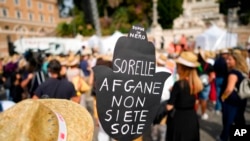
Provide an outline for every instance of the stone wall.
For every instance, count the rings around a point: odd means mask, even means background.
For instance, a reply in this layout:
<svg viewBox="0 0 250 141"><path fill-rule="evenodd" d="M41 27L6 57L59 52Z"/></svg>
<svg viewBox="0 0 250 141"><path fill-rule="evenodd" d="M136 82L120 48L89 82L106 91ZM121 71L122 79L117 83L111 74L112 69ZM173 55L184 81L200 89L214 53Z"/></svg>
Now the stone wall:
<svg viewBox="0 0 250 141"><path fill-rule="evenodd" d="M246 43L248 40L250 36L250 27L248 26L244 26L246 27L240 27L233 30L231 31L238 34L238 41L239 45L244 46L246 45Z"/></svg>

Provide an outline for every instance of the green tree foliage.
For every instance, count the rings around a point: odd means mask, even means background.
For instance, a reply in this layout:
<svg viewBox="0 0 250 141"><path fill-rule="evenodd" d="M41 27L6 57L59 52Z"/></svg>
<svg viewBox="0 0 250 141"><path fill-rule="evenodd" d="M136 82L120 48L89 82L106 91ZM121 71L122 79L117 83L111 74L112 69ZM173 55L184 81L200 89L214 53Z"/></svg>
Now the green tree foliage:
<svg viewBox="0 0 250 141"><path fill-rule="evenodd" d="M152 23L152 16L153 0L96 0L99 14L100 18L102 31L102 35L107 35L112 34L116 29L124 33L127 33L133 24L139 24L145 27L145 28L149 28ZM73 19L70 23L62 23L58 25L58 33L63 36L68 34L73 35L79 33L85 35L94 34L93 23L90 1L88 0L73 0L75 5L78 11L72 11ZM171 28L173 24L173 20L179 16L183 12L182 6L183 0L158 0L158 8L159 22L163 28ZM65 31L61 31L63 27L68 29ZM63 0L58 0L59 3L62 3ZM67 31L71 29L71 32Z"/></svg>
<svg viewBox="0 0 250 141"><path fill-rule="evenodd" d="M129 18L127 12L128 14L128 10L126 8L122 7L120 7L120 9L119 7L113 15L112 16L112 20L113 18L112 27L113 25L114 29L118 29L122 32L126 32L124 33L128 32L129 27L130 29L130 24L128 24Z"/></svg>
<svg viewBox="0 0 250 141"><path fill-rule="evenodd" d="M65 22L61 22L63 23L60 23L57 25L56 32L57 35L63 37L68 36L72 36L72 27L68 24Z"/></svg>
<svg viewBox="0 0 250 141"><path fill-rule="evenodd" d="M238 12L239 17L240 21L241 24L244 25L248 25L250 22L250 11L249 4L249 0L240 0L240 8Z"/></svg>
<svg viewBox="0 0 250 141"><path fill-rule="evenodd" d="M58 24L57 29L56 27L56 32L58 36L66 36L73 37L77 34L88 35L92 35L94 34L94 30L92 25L85 22L84 13L76 8L74 8L72 12L74 16L70 23L63 22Z"/></svg>
<svg viewBox="0 0 250 141"><path fill-rule="evenodd" d="M93 17L92 13L90 0L73 0L75 7L84 13L85 17L84 15L84 19L87 24L92 24L92 26L94 22L93 21Z"/></svg>
<svg viewBox="0 0 250 141"><path fill-rule="evenodd" d="M239 21L241 25L248 25L250 22L250 15L249 0L218 0L218 2L220 5L220 13L227 15L229 7L230 8L237 7L239 8L238 13Z"/></svg>
<svg viewBox="0 0 250 141"><path fill-rule="evenodd" d="M182 6L183 4L183 0L158 0L158 13L159 17L158 21L164 29L168 28L172 28L173 24L173 20L179 16L181 13L182 15L183 10Z"/></svg>
<svg viewBox="0 0 250 141"><path fill-rule="evenodd" d="M111 31L118 30L122 32L128 32L131 27L132 24L140 24L145 27L149 27L151 21L152 13L152 0L142 0L144 1L138 0L97 0L98 8L99 13L100 17L107 17L104 19L111 20L110 25L107 27L106 26L101 28L108 28ZM105 31L108 30L106 29L102 29L104 32L109 33Z"/></svg>

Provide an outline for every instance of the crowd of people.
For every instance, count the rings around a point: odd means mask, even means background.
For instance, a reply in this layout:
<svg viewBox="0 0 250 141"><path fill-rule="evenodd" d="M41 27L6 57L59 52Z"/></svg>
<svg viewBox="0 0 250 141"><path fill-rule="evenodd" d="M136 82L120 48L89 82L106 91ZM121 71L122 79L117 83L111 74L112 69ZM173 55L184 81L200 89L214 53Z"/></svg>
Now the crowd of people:
<svg viewBox="0 0 250 141"><path fill-rule="evenodd" d="M156 72L163 71L170 72L171 76L165 81L161 102L167 101L166 107L167 115L157 122L152 125L150 132L145 134L137 140L168 141L200 141L198 117L202 120L206 120L210 118L207 113L209 102L213 104L215 113L222 116L223 129L217 140L227 141L229 137L230 126L233 124L245 125L246 123L244 116L247 100L239 97L235 88L239 88L239 84L244 78L250 76L250 53L248 49L225 49L212 52L200 49L190 50L186 49L181 51L176 54L169 54L162 50L156 53ZM112 55L101 55L88 48L84 48L81 53L77 54L70 53L67 55L52 55L40 53L28 52L22 55L16 54L10 57L0 57L0 85L4 92L4 96L1 95L1 100L7 100L16 103L29 98L35 99L52 98L66 99L71 100L87 108L93 117L98 131L95 132L94 140L111 140L104 132L99 124L95 105L94 76L92 68L97 65L104 65L112 67ZM197 112L200 108L200 115ZM1 109L3 111L3 103Z"/></svg>
<svg viewBox="0 0 250 141"><path fill-rule="evenodd" d="M199 133L199 124L198 119L203 120L207 120L210 118L207 113L208 105L212 105L215 115L221 116L222 124L222 131L215 138L219 141L228 141L230 134L230 127L233 125L238 125L243 126L247 124L244 115L247 103L247 98L241 99L238 92L240 84L244 78L250 78L250 52L246 49L232 48L230 49L225 49L214 51L207 51L200 49L182 51L175 60L176 66L176 71L171 75L177 75L178 79L174 79L173 85L169 87L169 91L170 95L166 105L167 113L167 121L164 130L158 130L160 134L153 134L156 136L156 140L166 141L197 141L201 140Z"/></svg>

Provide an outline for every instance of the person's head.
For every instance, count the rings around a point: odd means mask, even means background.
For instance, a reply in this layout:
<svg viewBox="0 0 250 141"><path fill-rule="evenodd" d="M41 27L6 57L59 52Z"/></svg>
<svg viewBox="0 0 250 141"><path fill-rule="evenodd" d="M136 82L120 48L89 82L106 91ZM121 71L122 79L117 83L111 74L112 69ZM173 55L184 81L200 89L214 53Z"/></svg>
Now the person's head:
<svg viewBox="0 0 250 141"><path fill-rule="evenodd" d="M201 66L200 65L199 61L198 63L198 58L193 52L187 51L185 51L180 54L180 56L176 59L177 67L177 72L179 76L180 80L188 80L191 90L191 94L196 94L202 90L203 88L202 82L198 76L197 71L197 67Z"/></svg>
<svg viewBox="0 0 250 141"><path fill-rule="evenodd" d="M102 65L112 68L112 56L108 55L102 55L104 56L100 56L97 58L96 65Z"/></svg>
<svg viewBox="0 0 250 141"><path fill-rule="evenodd" d="M60 76L61 66L60 62L58 60L54 59L53 59L49 62L48 67L48 71L50 74L57 75L58 78Z"/></svg>
<svg viewBox="0 0 250 141"><path fill-rule="evenodd" d="M247 74L248 74L248 68L246 60L242 55L240 52L236 51L232 51L231 54L230 52L227 58L227 65L229 69L235 69Z"/></svg>
<svg viewBox="0 0 250 141"><path fill-rule="evenodd" d="M220 55L222 56L220 57L223 57L224 59L228 59L227 58L229 54L230 53L224 53Z"/></svg>

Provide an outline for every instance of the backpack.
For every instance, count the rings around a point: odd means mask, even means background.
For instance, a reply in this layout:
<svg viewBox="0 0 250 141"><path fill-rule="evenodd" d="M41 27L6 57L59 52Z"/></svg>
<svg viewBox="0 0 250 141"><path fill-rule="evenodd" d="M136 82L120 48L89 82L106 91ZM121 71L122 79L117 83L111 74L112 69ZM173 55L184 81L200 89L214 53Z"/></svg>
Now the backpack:
<svg viewBox="0 0 250 141"><path fill-rule="evenodd" d="M82 76L78 75L74 77L73 76L72 82L74 86L76 91L82 93L84 93L90 90L91 88L87 83Z"/></svg>
<svg viewBox="0 0 250 141"><path fill-rule="evenodd" d="M249 77L245 77L240 83L238 91L237 91L239 96L241 99L250 98L250 78Z"/></svg>

